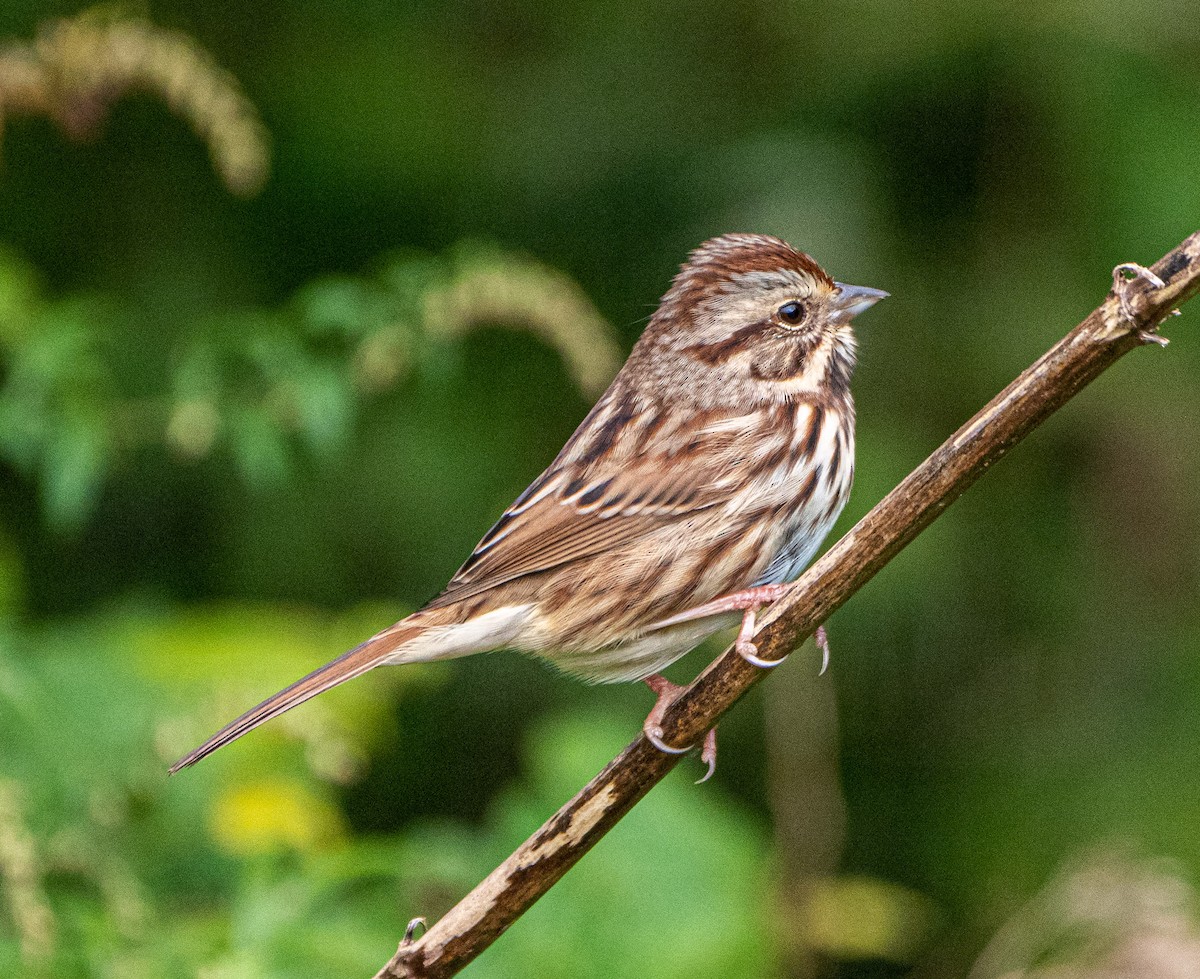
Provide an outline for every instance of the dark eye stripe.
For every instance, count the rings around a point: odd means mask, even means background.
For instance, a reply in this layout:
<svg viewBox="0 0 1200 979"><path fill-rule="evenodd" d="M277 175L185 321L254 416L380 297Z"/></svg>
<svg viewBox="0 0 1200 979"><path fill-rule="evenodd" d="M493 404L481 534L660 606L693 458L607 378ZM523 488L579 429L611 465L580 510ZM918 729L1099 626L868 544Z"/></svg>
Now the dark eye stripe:
<svg viewBox="0 0 1200 979"><path fill-rule="evenodd" d="M755 323L736 331L724 340L708 344L699 344L685 348L684 352L697 361L712 366L716 366L729 359L745 348L746 344L758 335L771 328L772 324L770 320L759 323Z"/></svg>

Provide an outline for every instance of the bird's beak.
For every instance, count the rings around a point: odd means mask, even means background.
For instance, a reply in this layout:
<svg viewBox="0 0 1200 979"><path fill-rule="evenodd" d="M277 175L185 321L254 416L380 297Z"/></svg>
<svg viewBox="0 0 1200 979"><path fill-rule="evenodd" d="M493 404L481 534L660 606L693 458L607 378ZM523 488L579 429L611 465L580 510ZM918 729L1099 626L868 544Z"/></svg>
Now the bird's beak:
<svg viewBox="0 0 1200 979"><path fill-rule="evenodd" d="M832 319L841 322L849 321L879 301L890 296L887 292L878 289L835 282L837 293L832 302Z"/></svg>

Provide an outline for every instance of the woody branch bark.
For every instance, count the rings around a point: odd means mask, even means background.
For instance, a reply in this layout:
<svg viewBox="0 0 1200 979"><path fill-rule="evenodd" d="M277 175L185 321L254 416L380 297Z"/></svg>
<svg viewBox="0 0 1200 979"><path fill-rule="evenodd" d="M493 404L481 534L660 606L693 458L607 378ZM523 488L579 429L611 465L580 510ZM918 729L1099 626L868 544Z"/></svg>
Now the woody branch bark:
<svg viewBox="0 0 1200 979"><path fill-rule="evenodd" d="M762 659L777 659L795 648L1022 438L1123 355L1146 343L1164 343L1157 329L1178 305L1200 292L1200 230L1146 271L1130 265L1113 270L1114 287L1101 305L958 430L811 567L762 617L755 641ZM454 975L491 944L678 763L679 757L660 752L640 736L473 890L419 938L408 937L375 979L432 979ZM696 743L765 673L728 649L687 688L663 719L664 740L670 744Z"/></svg>

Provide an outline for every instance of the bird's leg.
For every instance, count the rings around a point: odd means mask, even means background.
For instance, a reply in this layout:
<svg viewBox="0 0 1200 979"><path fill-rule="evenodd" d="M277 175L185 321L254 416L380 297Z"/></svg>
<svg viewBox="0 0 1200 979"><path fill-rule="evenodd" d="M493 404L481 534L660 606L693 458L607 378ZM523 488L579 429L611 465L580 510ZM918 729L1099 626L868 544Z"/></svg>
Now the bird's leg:
<svg viewBox="0 0 1200 979"><path fill-rule="evenodd" d="M788 588L789 584L774 584L753 587L716 598L711 601L689 609L656 623L651 627L655 629L733 611L758 610L780 598Z"/></svg>
<svg viewBox="0 0 1200 979"><path fill-rule="evenodd" d="M643 723L643 734L654 747L667 754L683 754L691 750L692 746L678 748L667 745L662 739L663 732L661 724L665 712L685 688L671 682L660 674L654 674L644 679L645 684L658 696L656 702Z"/></svg>
<svg viewBox="0 0 1200 979"><path fill-rule="evenodd" d="M643 734L654 747L667 754L683 754L691 750L692 746L678 748L667 745L662 739L661 721L666 711L685 688L678 686L659 674L655 674L643 680L657 696L656 703L647 716L643 726ZM701 759L708 765L708 771L696 784L707 781L715 773L717 750L716 727L707 731L701 753Z"/></svg>
<svg viewBox="0 0 1200 979"><path fill-rule="evenodd" d="M786 656L774 661L759 658L753 640L757 611L776 600L787 590L788 584L774 584L755 587L721 597L655 623L651 628L657 629L733 611L743 611L742 623L735 644L735 651L748 662L760 668L769 669L781 663ZM666 744L662 737L661 721L666 711L683 690L657 673L643 680L658 698L643 725L643 734L652 745L668 754L685 754L692 747L677 748ZM700 757L708 766L708 772L699 782L707 781L715 771L717 751L716 727L707 732ZM822 625L816 631L815 640L823 655L821 674L825 672L829 657L829 643Z"/></svg>
<svg viewBox="0 0 1200 979"><path fill-rule="evenodd" d="M790 585L786 583L754 587L723 596L655 623L650 629L659 629L732 611L743 611L743 620L735 645L736 651L750 664L766 669L780 664L786 657L771 661L759 658L753 640L757 613L763 607L779 599ZM822 651L822 666L819 675L823 675L828 666L830 650L827 636L823 625L817 628L814 637L817 647Z"/></svg>
<svg viewBox="0 0 1200 979"><path fill-rule="evenodd" d="M735 651L750 664L763 669L769 669L781 664L787 655L776 660L761 659L757 654L757 648L753 641L757 613L763 606L776 600L788 586L782 585L761 586L733 594L710 604L724 603L729 609L743 609L743 620L735 644Z"/></svg>
<svg viewBox="0 0 1200 979"><path fill-rule="evenodd" d="M765 669L778 665L782 660L769 661L759 658L752 639L754 632L757 612L763 607L777 600L789 586L782 583L754 587L723 596L655 623L651 628L658 629L697 619L705 618L733 611L743 611L743 620L735 645L736 650L748 663Z"/></svg>

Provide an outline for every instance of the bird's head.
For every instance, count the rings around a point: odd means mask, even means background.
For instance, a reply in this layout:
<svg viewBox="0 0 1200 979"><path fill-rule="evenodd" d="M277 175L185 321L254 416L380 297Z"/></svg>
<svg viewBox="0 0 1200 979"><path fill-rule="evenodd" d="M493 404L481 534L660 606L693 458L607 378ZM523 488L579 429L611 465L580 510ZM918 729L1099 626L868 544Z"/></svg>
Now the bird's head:
<svg viewBox="0 0 1200 979"><path fill-rule="evenodd" d="M648 326L642 342L661 368L668 368L707 393L717 384L738 389L738 396L778 398L846 394L855 361L856 344L850 321L858 314L889 294L880 290L835 282L811 257L775 237L753 234L728 234L706 241L688 257Z"/></svg>

